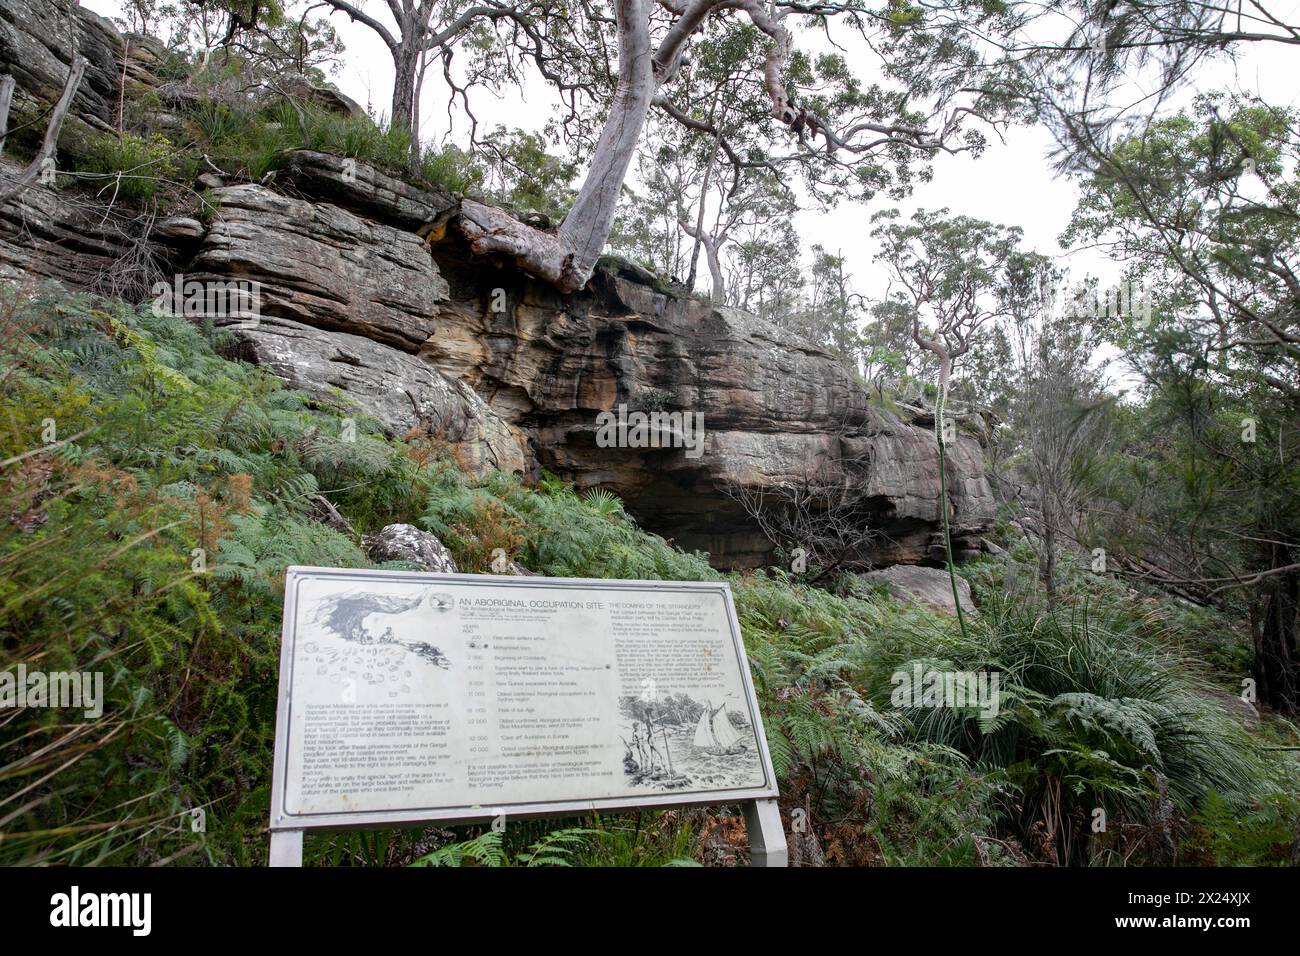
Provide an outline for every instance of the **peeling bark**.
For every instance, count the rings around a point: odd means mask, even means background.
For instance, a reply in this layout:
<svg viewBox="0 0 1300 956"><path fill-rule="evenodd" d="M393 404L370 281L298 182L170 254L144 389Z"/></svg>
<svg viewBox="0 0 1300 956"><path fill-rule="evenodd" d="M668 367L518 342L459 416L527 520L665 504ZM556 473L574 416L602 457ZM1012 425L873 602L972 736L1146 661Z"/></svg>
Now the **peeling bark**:
<svg viewBox="0 0 1300 956"><path fill-rule="evenodd" d="M503 209L467 199L461 202L458 224L461 231L469 241L472 251L480 255L501 255L509 258L523 271L553 284L560 292L569 293L582 287L590 276L590 271L580 276L575 269L573 248L558 236L524 224Z"/></svg>

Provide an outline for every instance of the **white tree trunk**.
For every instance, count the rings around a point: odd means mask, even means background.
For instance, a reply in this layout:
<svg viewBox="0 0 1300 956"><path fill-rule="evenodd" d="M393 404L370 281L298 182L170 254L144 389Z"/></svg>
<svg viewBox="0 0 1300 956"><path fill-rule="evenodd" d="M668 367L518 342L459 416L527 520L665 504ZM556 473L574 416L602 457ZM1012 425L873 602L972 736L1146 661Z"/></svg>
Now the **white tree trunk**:
<svg viewBox="0 0 1300 956"><path fill-rule="evenodd" d="M16 82L12 76L7 75L0 78L0 155L3 155L4 144L7 134L9 112Z"/></svg>
<svg viewBox="0 0 1300 956"><path fill-rule="evenodd" d="M499 254L510 257L522 271L554 284L560 291L567 293L582 287L590 276L590 272L580 278L573 270L574 253L555 234L539 230L522 223L504 210L465 198L460 207L459 228L469 241L472 251L481 255Z"/></svg>
<svg viewBox="0 0 1300 956"><path fill-rule="evenodd" d="M687 234L703 245L712 279L712 289L711 298L714 303L723 304L726 299L725 281L721 267L718 246L714 238L702 229L699 229L682 220L679 225Z"/></svg>
<svg viewBox="0 0 1300 956"><path fill-rule="evenodd" d="M656 87L652 64L647 0L615 0L619 37L619 76L608 119L597 144L588 173L573 206L556 233L543 232L520 223L503 211L468 199L461 205L460 228L477 254L507 254L526 272L552 283L560 292L569 293L583 287L590 278L611 230L623 184L636 149Z"/></svg>
<svg viewBox="0 0 1300 956"><path fill-rule="evenodd" d="M714 140L714 148L706 168L701 189L695 224L696 233L703 233L708 196L712 173L719 151L719 140L716 134ZM701 240L697 234L687 233L692 235L694 244L691 257L689 274L686 285L689 290L693 291L697 272L698 255L701 247ZM715 291L717 286L715 273Z"/></svg>
<svg viewBox="0 0 1300 956"><path fill-rule="evenodd" d="M616 7L620 42L618 83L609 116L597 145L588 174L571 209L559 230L560 241L572 250L571 272L581 286L589 278L611 231L621 190L643 129L656 87L652 67L647 0L617 0Z"/></svg>

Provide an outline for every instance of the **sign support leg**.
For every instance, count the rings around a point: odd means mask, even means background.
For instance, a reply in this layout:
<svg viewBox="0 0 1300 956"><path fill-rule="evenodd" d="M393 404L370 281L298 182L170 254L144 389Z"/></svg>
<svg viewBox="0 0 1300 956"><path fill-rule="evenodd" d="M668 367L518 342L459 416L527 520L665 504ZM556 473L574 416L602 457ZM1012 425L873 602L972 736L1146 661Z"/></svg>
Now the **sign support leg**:
<svg viewBox="0 0 1300 956"><path fill-rule="evenodd" d="M270 832L270 845L268 866L273 867L301 867L303 854L303 830L282 830Z"/></svg>
<svg viewBox="0 0 1300 956"><path fill-rule="evenodd" d="M788 863L787 844L780 817L777 800L769 798L745 802L744 814L751 854L751 865L757 867L786 867Z"/></svg>

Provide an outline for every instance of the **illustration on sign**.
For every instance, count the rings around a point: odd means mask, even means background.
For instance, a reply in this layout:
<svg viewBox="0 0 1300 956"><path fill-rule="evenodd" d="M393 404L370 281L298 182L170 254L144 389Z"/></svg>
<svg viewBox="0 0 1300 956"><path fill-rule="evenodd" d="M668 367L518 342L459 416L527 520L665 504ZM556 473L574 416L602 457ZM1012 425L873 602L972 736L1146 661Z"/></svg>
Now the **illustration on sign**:
<svg viewBox="0 0 1300 956"><path fill-rule="evenodd" d="M699 701L682 692L661 701L647 701L632 695L621 699L621 710L626 721L630 721L630 734L619 737L624 746L623 766L626 775L637 785L669 790L695 786L743 786L748 783L755 756L755 738L753 728L739 710L729 709L725 700L715 706L709 700Z"/></svg>

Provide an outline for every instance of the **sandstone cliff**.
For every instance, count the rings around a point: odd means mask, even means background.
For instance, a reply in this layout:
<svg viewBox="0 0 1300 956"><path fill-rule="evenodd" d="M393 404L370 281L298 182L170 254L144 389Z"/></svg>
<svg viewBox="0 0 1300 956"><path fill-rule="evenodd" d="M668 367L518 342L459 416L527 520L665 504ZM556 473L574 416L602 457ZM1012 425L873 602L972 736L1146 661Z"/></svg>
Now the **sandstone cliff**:
<svg viewBox="0 0 1300 956"><path fill-rule="evenodd" d="M243 358L264 365L295 387L336 397L341 391L398 435L425 430L447 439L464 465L478 471L499 468L531 477L544 468L585 487L603 487L618 493L641 523L685 547L705 550L722 566L749 566L767 560L773 548L735 499L735 490L776 489L817 469L849 484L869 510L880 539L872 548L877 563L926 563L940 559L938 446L927 422L908 422L878 407L833 358L749 315L691 298L627 263L606 260L586 289L565 297L510 268L473 256L453 230L435 229L428 248L414 230L455 218L458 199L322 153L299 151L267 183L228 183L207 191L216 212L155 223L147 237L103 215L102 199L36 186L0 211L0 271L32 273L101 292L117 261L144 245L163 272L198 279L256 282L261 306L256 319L223 319ZM27 97L49 99L66 71L55 40L30 7L51 5L30 0L0 14L0 73L13 72ZM680 448L601 448L596 442L597 414L620 406L704 414L705 453L689 458ZM962 435L949 455L949 505L958 551L969 552L991 524L994 509L978 443ZM63 21L93 39L95 81L77 106L88 124L111 117L123 45L105 21L70 7Z"/></svg>

